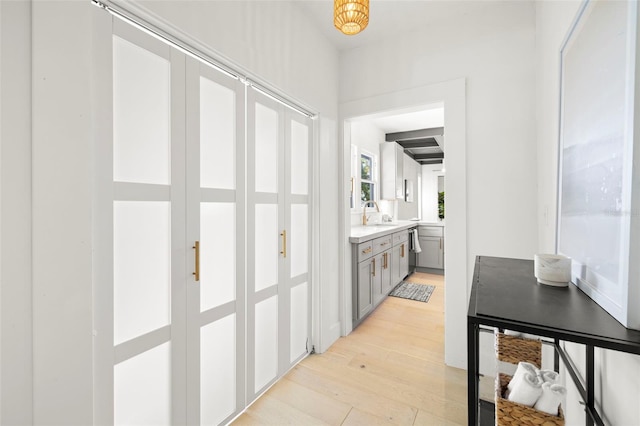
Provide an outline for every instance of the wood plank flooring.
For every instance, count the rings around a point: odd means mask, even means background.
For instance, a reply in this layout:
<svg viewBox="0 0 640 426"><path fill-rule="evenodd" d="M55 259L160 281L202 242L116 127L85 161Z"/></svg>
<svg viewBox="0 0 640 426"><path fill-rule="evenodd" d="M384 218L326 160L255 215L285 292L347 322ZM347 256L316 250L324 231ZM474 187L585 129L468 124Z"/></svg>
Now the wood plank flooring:
<svg viewBox="0 0 640 426"><path fill-rule="evenodd" d="M435 289L428 303L389 297L358 327L348 336L339 339L326 353L308 356L243 413L233 424L238 426L250 425L466 425L466 371L444 366L444 284L442 276L415 272L409 281L435 285Z"/></svg>

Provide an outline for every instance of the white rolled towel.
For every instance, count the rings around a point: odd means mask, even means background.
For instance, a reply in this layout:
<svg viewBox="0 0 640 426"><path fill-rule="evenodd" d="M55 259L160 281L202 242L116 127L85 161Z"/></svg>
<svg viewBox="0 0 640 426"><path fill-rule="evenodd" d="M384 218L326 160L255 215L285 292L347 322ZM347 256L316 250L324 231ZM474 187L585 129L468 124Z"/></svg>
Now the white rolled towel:
<svg viewBox="0 0 640 426"><path fill-rule="evenodd" d="M535 376L538 374L538 370L535 365L527 362L519 362L516 370L510 382L507 387L510 392L521 378L526 374L531 374Z"/></svg>
<svg viewBox="0 0 640 426"><path fill-rule="evenodd" d="M421 247L419 241L419 237L417 229L415 229L411 231L411 234L413 241L414 252L416 253L420 253L422 252Z"/></svg>
<svg viewBox="0 0 640 426"><path fill-rule="evenodd" d="M559 384L559 375L557 372L550 370L539 370L539 375L541 378L543 382L553 384Z"/></svg>
<svg viewBox="0 0 640 426"><path fill-rule="evenodd" d="M534 408L549 414L557 416L558 414L558 408L567 392L565 387L561 385L546 382L541 385L542 393L535 404Z"/></svg>
<svg viewBox="0 0 640 426"><path fill-rule="evenodd" d="M536 374L525 373L518 381L508 395L508 400L514 402L528 406L532 408L542 393L542 384Z"/></svg>

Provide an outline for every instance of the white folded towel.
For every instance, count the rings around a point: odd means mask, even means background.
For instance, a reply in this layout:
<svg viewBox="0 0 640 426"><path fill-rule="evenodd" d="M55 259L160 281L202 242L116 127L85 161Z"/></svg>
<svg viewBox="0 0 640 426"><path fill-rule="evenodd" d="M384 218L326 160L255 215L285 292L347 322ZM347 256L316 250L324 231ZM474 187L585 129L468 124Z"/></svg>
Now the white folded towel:
<svg viewBox="0 0 640 426"><path fill-rule="evenodd" d="M413 244L415 254L416 253L421 253L421 247L419 243L418 233L417 229L415 229L411 231L411 235L413 239Z"/></svg>
<svg viewBox="0 0 640 426"><path fill-rule="evenodd" d="M508 400L514 402L532 407L542 394L542 384L536 374L525 373L517 382L508 395Z"/></svg>
<svg viewBox="0 0 640 426"><path fill-rule="evenodd" d="M559 375L557 372L550 370L539 370L539 375L541 378L543 382L553 384L559 384Z"/></svg>
<svg viewBox="0 0 640 426"><path fill-rule="evenodd" d="M558 408L567 392L565 387L557 384L553 384L546 382L541 385L542 393L535 404L534 409L556 416L558 415Z"/></svg>
<svg viewBox="0 0 640 426"><path fill-rule="evenodd" d="M535 365L527 362L519 362L516 371L513 376L512 379L508 385L508 390L511 391L520 379L526 374L531 374L537 377L538 371Z"/></svg>

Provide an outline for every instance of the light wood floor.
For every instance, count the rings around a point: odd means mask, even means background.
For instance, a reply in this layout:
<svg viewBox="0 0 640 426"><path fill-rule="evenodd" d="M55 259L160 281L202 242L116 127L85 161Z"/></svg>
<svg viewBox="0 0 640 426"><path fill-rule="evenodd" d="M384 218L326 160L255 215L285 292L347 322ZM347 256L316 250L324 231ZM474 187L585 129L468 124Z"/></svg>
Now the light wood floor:
<svg viewBox="0 0 640 426"><path fill-rule="evenodd" d="M466 424L466 371L444 366L444 285L442 276L417 273L410 278L414 282L433 284L436 288L428 303L389 297L358 327L348 336L339 339L326 353L309 356L298 365L276 384L235 421L234 425L388 425L437 425Z"/></svg>

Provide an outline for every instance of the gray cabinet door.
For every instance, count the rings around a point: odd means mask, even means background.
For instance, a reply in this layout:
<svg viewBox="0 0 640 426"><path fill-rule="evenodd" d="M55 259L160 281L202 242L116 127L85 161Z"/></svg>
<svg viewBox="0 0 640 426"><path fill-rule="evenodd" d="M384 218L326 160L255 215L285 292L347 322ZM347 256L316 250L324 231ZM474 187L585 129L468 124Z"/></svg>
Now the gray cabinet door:
<svg viewBox="0 0 640 426"><path fill-rule="evenodd" d="M384 278L389 276L386 272L391 269L385 269L385 259L386 257L384 253L380 253L373 258L373 263L372 267L374 272L372 276L372 283L371 285L373 302L374 306L378 304L384 296L383 288L384 282Z"/></svg>
<svg viewBox="0 0 640 426"><path fill-rule="evenodd" d="M357 302L357 316L356 320L359 320L365 316L371 311L373 303L372 296L372 281L374 270L374 259L372 258L358 264Z"/></svg>
<svg viewBox="0 0 640 426"><path fill-rule="evenodd" d="M400 250L399 251L400 258L399 259L399 282L403 279L408 275L409 271L409 250L408 243L405 241L398 246Z"/></svg>
<svg viewBox="0 0 640 426"><path fill-rule="evenodd" d="M392 250L390 249L380 254L380 264L379 268L380 274L380 291L378 297L374 297L374 301L376 305L386 296L392 287Z"/></svg>
<svg viewBox="0 0 640 426"><path fill-rule="evenodd" d="M443 244L442 237L420 237L419 240L422 251L418 256L418 266L420 267L442 269L443 267Z"/></svg>
<svg viewBox="0 0 640 426"><path fill-rule="evenodd" d="M394 246L391 252L390 259L391 257L391 282L390 287L392 288L401 281L404 276L402 275L401 262L401 244Z"/></svg>

